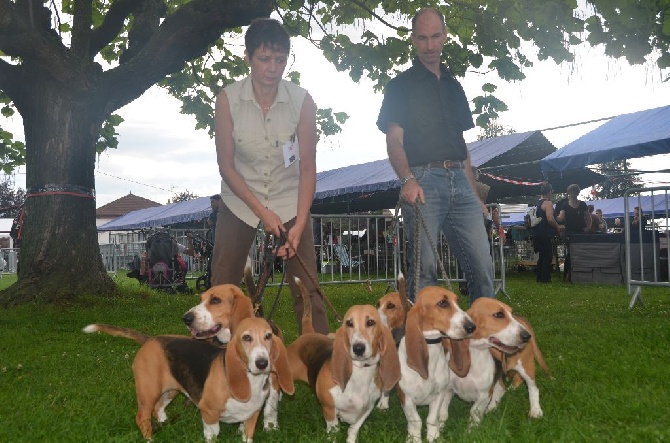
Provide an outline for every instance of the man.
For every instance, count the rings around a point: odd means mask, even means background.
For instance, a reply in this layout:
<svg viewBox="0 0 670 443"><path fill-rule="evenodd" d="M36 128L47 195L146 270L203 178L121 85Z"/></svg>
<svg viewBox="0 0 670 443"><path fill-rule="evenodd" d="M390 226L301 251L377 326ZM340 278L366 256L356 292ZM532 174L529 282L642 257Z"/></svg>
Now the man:
<svg viewBox="0 0 670 443"><path fill-rule="evenodd" d="M386 134L387 148L389 159L402 185L401 193L402 213L405 225L404 230L409 245L408 296L413 301L417 290L437 283L436 258L431 244L436 245L441 231L445 236L452 251L464 271L471 303L478 297L494 297L493 278L493 266L483 220L488 213L486 206L476 195L476 186L471 167L470 157L462 133L474 126L467 99L461 86L441 61L442 50L447 37L444 17L437 9L427 8L419 11L412 20L412 40L418 56L410 69L400 74L387 85L384 99L377 123L379 129ZM415 251L420 248L420 268L418 286L414 280ZM420 244L414 244L415 226L421 232ZM416 208L420 208L423 223L417 216Z"/></svg>
<svg viewBox="0 0 670 443"><path fill-rule="evenodd" d="M217 216L219 210L219 206L221 199L221 194L215 194L210 197L210 203L212 211L209 215L207 221L207 225L209 229L209 239L213 245L215 238L215 232L216 228Z"/></svg>
<svg viewBox="0 0 670 443"><path fill-rule="evenodd" d="M603 218L603 214L601 209L596 209L595 211L598 218L598 232L606 233L608 230L607 221Z"/></svg>

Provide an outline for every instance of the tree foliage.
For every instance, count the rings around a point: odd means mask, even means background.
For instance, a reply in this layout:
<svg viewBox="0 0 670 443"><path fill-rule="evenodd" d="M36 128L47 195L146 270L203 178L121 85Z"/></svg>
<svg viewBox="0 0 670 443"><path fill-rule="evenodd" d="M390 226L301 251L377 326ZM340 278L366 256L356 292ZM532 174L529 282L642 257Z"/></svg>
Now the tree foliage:
<svg viewBox="0 0 670 443"><path fill-rule="evenodd" d="M169 204L171 203L175 203L187 201L199 198L199 196L193 193L187 189L188 190L178 192L173 195L168 201L167 203Z"/></svg>
<svg viewBox="0 0 670 443"><path fill-rule="evenodd" d="M594 199L610 199L624 196L626 189L638 187L642 185L638 171L630 168L630 162L626 160L604 163L596 166L596 171L608 178L604 182L596 185L595 190Z"/></svg>
<svg viewBox="0 0 670 443"><path fill-rule="evenodd" d="M18 213L25 200L26 195L24 190L20 188L14 190L14 183L9 177L5 177L5 179L0 182L0 218L14 218Z"/></svg>
<svg viewBox="0 0 670 443"><path fill-rule="evenodd" d="M485 127L481 128L480 132L477 137L477 140L480 141L497 137L510 134L515 133L515 130L511 127L505 126L496 119L491 119Z"/></svg>

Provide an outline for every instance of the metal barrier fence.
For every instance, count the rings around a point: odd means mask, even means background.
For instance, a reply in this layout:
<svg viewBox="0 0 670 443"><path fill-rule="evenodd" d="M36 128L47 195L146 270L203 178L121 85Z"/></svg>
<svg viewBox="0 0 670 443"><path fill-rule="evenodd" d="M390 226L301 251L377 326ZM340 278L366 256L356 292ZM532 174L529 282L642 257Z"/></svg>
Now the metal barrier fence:
<svg viewBox="0 0 670 443"><path fill-rule="evenodd" d="M651 286L670 287L670 263L668 259L668 240L670 236L668 225L670 214L668 202L668 193L670 187L656 187L654 188L635 188L626 190L624 196L625 226L624 224L626 280L627 289L631 299L629 303L629 308L633 308L637 302L644 304L641 294L642 286ZM642 197L650 197L651 214L647 226L643 226L644 223L638 223L634 227L628 215L630 211L630 200L638 202L634 205L643 209ZM656 220L662 220L664 224L664 229L657 225Z"/></svg>
<svg viewBox="0 0 670 443"><path fill-rule="evenodd" d="M315 239L318 279L321 284L388 282L387 291L393 287L399 271L406 268L404 240L402 229L402 216L395 215L313 215L312 220ZM128 268L135 255L142 256L149 231L114 233L110 235L111 245L101 245L101 252L107 271L112 272ZM496 295L499 291L509 298L505 286L505 257L502 240L495 231L490 233L491 256L494 269L494 284ZM458 284L466 281L446 243L442 237L437 246L447 274L446 280L438 271L439 280ZM260 229L249 254L255 276L260 275L264 261L264 250L265 234ZM184 256L188 269L187 278L194 278L204 271L204 262L198 257ZM170 230L178 243L188 247L187 230ZM274 267L278 275L283 269L283 261L277 260ZM280 281L275 281L272 273L268 285L278 285ZM189 230L203 236L205 230ZM499 205L489 205L490 211L495 207L500 211Z"/></svg>

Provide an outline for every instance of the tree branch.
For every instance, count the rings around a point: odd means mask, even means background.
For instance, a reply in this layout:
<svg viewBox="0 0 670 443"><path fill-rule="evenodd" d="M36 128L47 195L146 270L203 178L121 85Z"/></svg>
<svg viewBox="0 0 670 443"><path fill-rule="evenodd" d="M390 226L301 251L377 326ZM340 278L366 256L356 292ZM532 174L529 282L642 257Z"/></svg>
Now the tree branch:
<svg viewBox="0 0 670 443"><path fill-rule="evenodd" d="M68 50L62 44L59 37L50 27L51 13L49 9L42 6L36 7L37 2L32 2L21 0L14 4L9 0L0 0L0 51L10 56L20 57L24 60L24 64L30 64L43 69L54 77L66 82L75 75L67 66L65 61L69 58Z"/></svg>
<svg viewBox="0 0 670 443"><path fill-rule="evenodd" d="M236 2L216 0L193 0L166 17L158 29L136 54L119 66L102 74L99 91L102 95L100 103L109 103L108 112L112 112L138 97L148 88L170 74L181 70L186 62L203 55L211 44L223 34L225 30L249 24L255 18L269 15L273 7L273 0L249 0Z"/></svg>
<svg viewBox="0 0 670 443"><path fill-rule="evenodd" d="M74 0L73 7L73 20L72 37L71 50L78 58L85 59L89 57L89 49L91 38L92 10L92 0Z"/></svg>
<svg viewBox="0 0 670 443"><path fill-rule="evenodd" d="M124 26L125 20L148 0L116 0L111 5L102 24L92 32L91 36L90 51L90 56L93 57L118 36Z"/></svg>

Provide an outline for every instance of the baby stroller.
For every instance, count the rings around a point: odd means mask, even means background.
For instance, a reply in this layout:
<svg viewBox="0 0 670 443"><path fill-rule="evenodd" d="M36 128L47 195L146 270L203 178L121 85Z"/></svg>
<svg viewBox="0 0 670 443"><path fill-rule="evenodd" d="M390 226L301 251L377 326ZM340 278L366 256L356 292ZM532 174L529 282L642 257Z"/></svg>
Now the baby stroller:
<svg viewBox="0 0 670 443"><path fill-rule="evenodd" d="M190 291L185 281L186 267L184 260L179 256L177 242L167 231L156 231L147 238L146 247L148 260L147 273L147 283L151 289L165 290L171 292L189 293Z"/></svg>

